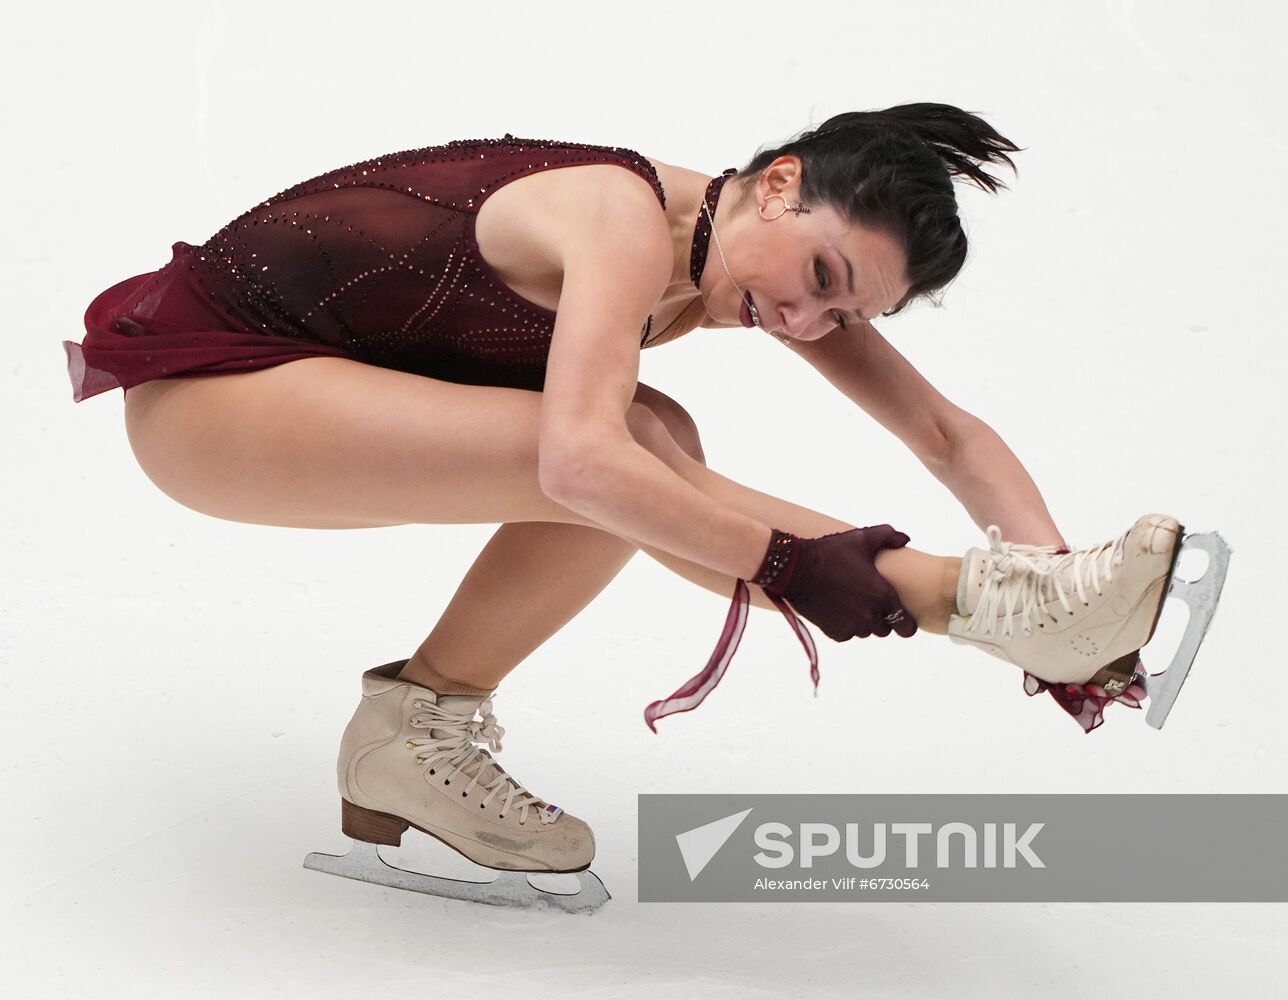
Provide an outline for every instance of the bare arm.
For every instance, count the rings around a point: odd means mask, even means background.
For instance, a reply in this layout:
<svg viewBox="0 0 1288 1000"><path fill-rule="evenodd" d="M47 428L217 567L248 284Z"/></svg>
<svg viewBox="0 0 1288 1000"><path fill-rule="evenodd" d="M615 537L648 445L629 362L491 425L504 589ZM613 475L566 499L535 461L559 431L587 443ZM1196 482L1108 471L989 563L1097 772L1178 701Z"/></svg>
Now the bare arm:
<svg viewBox="0 0 1288 1000"><path fill-rule="evenodd" d="M676 474L667 465L632 439L586 452L580 470L569 476L564 487L546 492L568 508L633 541L652 546L731 576L752 580L760 566L771 540L771 527L718 502Z"/></svg>
<svg viewBox="0 0 1288 1000"><path fill-rule="evenodd" d="M1019 460L1001 438L987 423L963 411L963 418L951 428L949 458L935 474L958 499L980 529L996 523L1006 541L1036 545L1052 545L1067 548L1034 481Z"/></svg>
<svg viewBox="0 0 1288 1000"><path fill-rule="evenodd" d="M931 473L951 491L981 529L996 523L1007 540L1036 545L1065 545L1034 482L1020 462L990 426L945 398L869 322L844 330L837 328L816 341L789 343L789 347L802 356L842 392L906 444Z"/></svg>
<svg viewBox="0 0 1288 1000"><path fill-rule="evenodd" d="M558 233L551 251L558 254L564 275L544 384L539 451L541 489L554 500L622 536L663 550L728 575L751 579L759 567L770 542L771 527L724 505L699 490L635 440L627 420L638 380L639 329L668 284L672 266L669 234L653 193L642 179L607 166L613 173L589 195L553 214L548 231Z"/></svg>

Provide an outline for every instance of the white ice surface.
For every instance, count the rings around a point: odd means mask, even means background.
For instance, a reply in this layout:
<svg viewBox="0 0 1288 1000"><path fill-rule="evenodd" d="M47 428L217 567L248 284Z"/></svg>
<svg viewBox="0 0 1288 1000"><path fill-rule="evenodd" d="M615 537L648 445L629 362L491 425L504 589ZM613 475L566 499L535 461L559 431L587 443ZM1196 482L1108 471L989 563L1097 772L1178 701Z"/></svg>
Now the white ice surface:
<svg viewBox="0 0 1288 1000"><path fill-rule="evenodd" d="M1283 5L1268 3L932 4L364 5L317 2L26 6L6 23L3 266L9 354L1 369L4 569L0 576L0 997L368 997L543 995L578 997L1186 997L1283 995L1288 906L1079 904L659 905L635 901L637 792L1285 792L1283 565L1285 354L1281 296L1288 154ZM949 398L991 423L1025 463L1071 544L1101 542L1155 509L1222 534L1235 550L1220 613L1165 730L1118 706L1090 737L1000 663L935 637L820 645L823 684L813 700L800 648L778 614L754 614L728 677L700 710L645 729L640 712L702 666L728 605L639 555L597 600L508 679L497 698L508 768L531 788L592 823L611 903L590 919L494 910L368 886L303 870L307 851L344 851L332 767L363 668L411 654L494 526L423 526L352 532L296 531L216 521L171 502L137 468L124 435L119 392L72 406L60 339L79 339L84 306L107 285L166 263L173 240L199 242L245 208L307 176L386 151L504 133L623 145L712 175L831 113L934 100L976 111L1025 148L999 197L958 188L972 250L941 311L922 305L877 326ZM682 401L698 421L710 466L734 479L860 525L891 521L925 551L957 555L983 536L954 498L896 441L763 335L709 330L643 355L641 379ZM822 457L851 446L871 459L828 467ZM1174 603L1155 643L1179 634Z"/></svg>

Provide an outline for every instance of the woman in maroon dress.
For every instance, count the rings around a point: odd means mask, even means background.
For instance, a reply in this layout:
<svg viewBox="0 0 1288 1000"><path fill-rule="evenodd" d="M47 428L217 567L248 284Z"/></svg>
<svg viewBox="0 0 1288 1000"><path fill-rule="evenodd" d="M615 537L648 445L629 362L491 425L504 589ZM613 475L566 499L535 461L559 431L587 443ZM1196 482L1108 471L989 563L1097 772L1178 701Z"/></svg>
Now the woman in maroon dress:
<svg viewBox="0 0 1288 1000"><path fill-rule="evenodd" d="M409 659L366 672L363 704L346 734L339 774L347 831L361 839L393 837L410 822L493 867L572 870L588 865L594 839L570 816L531 795L472 746L475 738L498 739L488 697L505 675L598 595L639 549L693 582L734 599L724 633L706 669L672 696L649 705L646 722L695 707L717 683L736 647L749 606L780 610L800 637L817 682L816 649L799 613L831 637L948 632L965 610L964 559L916 552L890 524L859 527L738 484L707 468L694 420L676 401L638 381L639 352L701 327L758 328L801 356L900 439L953 490L979 523L1001 522L1016 558L1054 560L1067 551L1038 491L1014 455L979 420L945 400L877 331L870 321L943 289L961 269L968 245L957 214L954 176L993 192L1003 183L980 168L1019 149L978 117L940 103L841 115L716 177L648 158L628 148L503 137L397 152L325 173L257 204L199 246L177 242L165 267L112 285L89 305L83 343L64 342L76 401L121 386L130 445L147 476L177 502L221 519L282 526L344 528L421 523L500 523L433 631ZM559 837L529 851L480 850L477 836L451 837L443 815L376 809L398 796L369 793L398 768L367 753L372 733L385 731L391 754L415 755L437 782L463 773L488 817L536 810ZM1113 670L1036 680L1090 731L1108 700L1134 705L1144 693L1125 657ZM381 697L396 692L406 706L427 706L428 717L376 720ZM785 414L791 403L767 385L762 408ZM988 476L972 474L971 462L988 462Z"/></svg>

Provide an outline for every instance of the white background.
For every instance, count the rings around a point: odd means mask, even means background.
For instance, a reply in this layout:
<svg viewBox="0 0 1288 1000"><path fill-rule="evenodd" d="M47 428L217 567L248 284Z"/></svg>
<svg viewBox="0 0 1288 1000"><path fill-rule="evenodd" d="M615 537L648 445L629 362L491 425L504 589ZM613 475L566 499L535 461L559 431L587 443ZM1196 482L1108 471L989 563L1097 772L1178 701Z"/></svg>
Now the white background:
<svg viewBox="0 0 1288 1000"><path fill-rule="evenodd" d="M208 3L24 6L5 28L3 471L0 717L0 992L6 997L287 997L547 994L572 997L994 996L999 992L1061 997L1267 995L1284 986L1288 910L1282 905L939 904L670 906L636 902L637 792L1285 792L1283 565L1285 358L1280 296L1288 157L1283 5L1269 3L509 4ZM165 264L174 240L198 243L243 210L301 179L387 151L504 134L619 145L713 175L835 113L940 101L980 114L1023 148L1000 196L958 187L971 255L940 309L921 304L878 327L948 397L993 425L1031 471L1068 542L1083 547L1114 537L1147 511L1173 513L1192 531L1219 530L1235 550L1220 612L1164 731L1118 705L1088 736L1047 697L1026 699L1017 670L935 636L833 644L818 634L823 682L814 700L801 649L778 613L755 613L728 677L700 710L645 729L640 711L697 671L715 643L728 603L638 555L601 597L506 680L496 700L508 768L530 788L593 824L599 872L615 898L591 919L473 906L324 876L300 867L307 851L343 852L333 760L364 669L413 652L495 526L420 526L368 531L296 531L215 521L171 502L137 468L125 437L119 391L73 405L60 340L81 340L84 308L107 285ZM706 330L643 356L641 378L681 401L697 419L710 466L745 483L860 525L891 521L922 551L958 555L984 538L955 500L899 443L766 336ZM1186 611L1172 600L1145 662L1165 666ZM1196 864L1216 865L1240 844L1234 831ZM874 460L826 464L849 448Z"/></svg>

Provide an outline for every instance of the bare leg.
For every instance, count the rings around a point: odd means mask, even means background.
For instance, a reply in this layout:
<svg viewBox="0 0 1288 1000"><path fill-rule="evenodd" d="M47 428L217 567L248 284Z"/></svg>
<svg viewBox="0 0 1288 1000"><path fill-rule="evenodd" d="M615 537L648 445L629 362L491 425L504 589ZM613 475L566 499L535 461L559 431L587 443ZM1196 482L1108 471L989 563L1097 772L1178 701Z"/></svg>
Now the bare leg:
<svg viewBox="0 0 1288 1000"><path fill-rule="evenodd" d="M639 543L609 532L553 501L538 488L537 466L541 395L534 392L450 383L339 358L308 358L258 371L202 378L154 380L129 390L125 408L127 435L142 469L164 493L193 510L229 521L334 530L397 524L503 523L416 661L439 666L451 676L491 686L579 611L618 573ZM742 486L706 468L692 421L662 394L641 384L626 417L634 435L668 465L716 498L771 525L809 537L852 525ZM944 631L958 562L906 549L879 553L876 564L925 631ZM673 571L727 599L733 593L734 579L647 546L645 551ZM773 609L759 588L749 588L753 606Z"/></svg>
<svg viewBox="0 0 1288 1000"><path fill-rule="evenodd" d="M607 531L585 525L536 521L502 524L470 568L436 626L398 675L442 693L468 694L495 688L502 678L579 613L610 583L638 550L637 546Z"/></svg>
<svg viewBox="0 0 1288 1000"><path fill-rule="evenodd" d="M403 669L401 676L434 689L456 691L491 690L525 658L572 619L611 582L640 547L608 531L584 525L549 522L522 522L502 525L470 569L436 627ZM956 584L962 561L957 557L939 557L906 547L879 552L874 565L895 589L923 632L946 635L949 614L955 612ZM683 466L683 474L708 494L774 526L808 538L856 526L743 486L692 460ZM646 545L643 551L676 573L724 597L733 595L734 578ZM774 609L759 587L750 586L753 606Z"/></svg>

